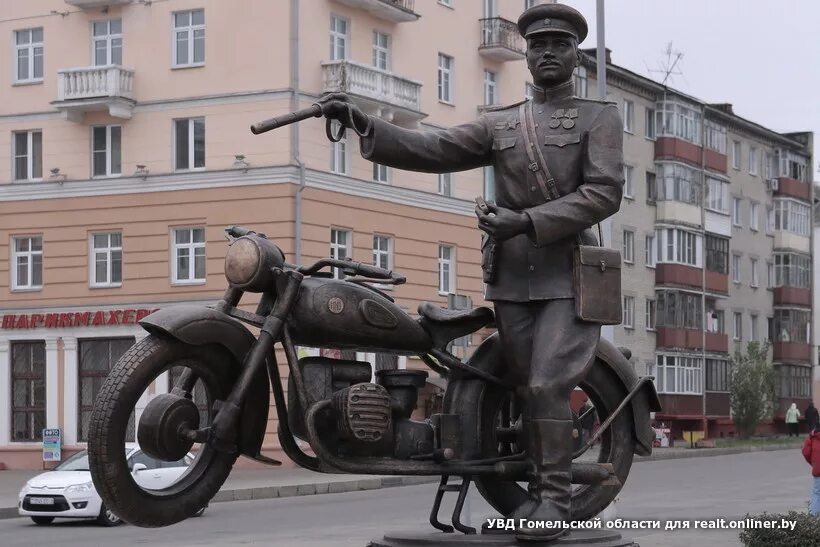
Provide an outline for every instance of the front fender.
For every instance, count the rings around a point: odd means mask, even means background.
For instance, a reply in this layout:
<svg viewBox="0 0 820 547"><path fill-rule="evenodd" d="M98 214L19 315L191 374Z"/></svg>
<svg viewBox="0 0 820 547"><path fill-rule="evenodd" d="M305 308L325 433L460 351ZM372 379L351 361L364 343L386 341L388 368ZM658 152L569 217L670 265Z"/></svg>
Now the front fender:
<svg viewBox="0 0 820 547"><path fill-rule="evenodd" d="M255 342L255 337L243 324L227 315L214 309L196 305L180 305L162 309L147 316L139 322L144 329L153 335L170 337L190 345L219 344L228 350L234 358L232 365L241 369L244 365L245 356ZM267 426L270 392L266 368L261 368L252 382L250 391L242 407L239 441L240 453L253 459L259 457Z"/></svg>

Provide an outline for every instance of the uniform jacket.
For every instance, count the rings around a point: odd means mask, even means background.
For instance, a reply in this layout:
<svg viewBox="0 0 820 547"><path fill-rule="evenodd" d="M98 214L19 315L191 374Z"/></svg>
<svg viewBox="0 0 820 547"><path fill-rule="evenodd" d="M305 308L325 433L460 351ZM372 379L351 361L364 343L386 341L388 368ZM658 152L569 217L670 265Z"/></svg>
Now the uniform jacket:
<svg viewBox="0 0 820 547"><path fill-rule="evenodd" d="M812 475L815 477L820 477L820 432L811 432L809 436L805 441L802 449L802 453L805 459L812 467Z"/></svg>
<svg viewBox="0 0 820 547"><path fill-rule="evenodd" d="M537 89L533 102L537 139L561 197L547 203L531 170L523 141L518 104L484 113L478 120L447 129L433 130L408 130L374 118L371 133L361 139L362 156L374 162L406 170L441 173L459 171L492 165L495 173L496 201L499 206L525 212L531 220L532 230L497 244L498 263L495 283L487 286L486 299L522 302L537 300L574 297L572 265L576 236L618 211L623 191L622 122L615 104L572 97L574 87L572 81L545 92Z"/></svg>

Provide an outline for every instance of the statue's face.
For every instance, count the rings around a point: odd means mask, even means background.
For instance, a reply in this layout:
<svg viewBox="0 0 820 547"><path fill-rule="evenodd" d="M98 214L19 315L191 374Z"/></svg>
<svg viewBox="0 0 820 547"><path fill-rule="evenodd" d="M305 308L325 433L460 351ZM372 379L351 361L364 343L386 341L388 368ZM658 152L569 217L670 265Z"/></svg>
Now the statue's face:
<svg viewBox="0 0 820 547"><path fill-rule="evenodd" d="M572 76L573 72L579 61L579 56L576 40L571 36L555 33L544 33L532 37L527 40L527 63L535 84L540 87L552 87L568 81Z"/></svg>

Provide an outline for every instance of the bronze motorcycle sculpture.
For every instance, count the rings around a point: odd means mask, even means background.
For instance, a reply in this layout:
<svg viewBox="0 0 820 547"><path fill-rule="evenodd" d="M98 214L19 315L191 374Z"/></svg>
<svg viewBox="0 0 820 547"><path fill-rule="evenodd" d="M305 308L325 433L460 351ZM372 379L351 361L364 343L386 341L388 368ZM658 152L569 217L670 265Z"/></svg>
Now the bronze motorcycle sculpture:
<svg viewBox="0 0 820 547"><path fill-rule="evenodd" d="M229 242L224 269L229 286L216 306L179 305L159 310L139 322L149 334L129 349L116 364L102 386L93 411L88 444L93 481L106 506L126 522L145 527L167 526L190 517L206 506L225 481L239 455L274 465L281 463L260 454L273 393L281 448L294 463L316 472L388 475L421 475L442 476L429 522L442 531L452 532L454 528L437 520L444 491L460 492L451 523L464 534L476 531L461 522L460 513L471 482L503 517L511 514L530 497L520 484L530 471L522 448L520 409L512 383L505 376L505 358L497 333L488 336L464 362L447 351L448 343L494 323L493 311L485 306L460 312L422 303L414 320L373 283L399 285L406 281L401 275L368 264L327 258L305 267L288 264L281 250L263 234L235 226L225 229ZM601 425L587 443L578 442L572 469L572 519L591 519L614 500L628 476L634 455L651 453L653 437L649 412L660 407L651 378L638 378L628 360L628 353L601 339L591 371L579 386L593 403ZM193 449L197 455L182 477L170 487L156 491L139 487L127 465L123 448L134 407L158 376L171 369L181 370L168 393L153 396L136 425L136 438L145 453L162 462L178 461ZM298 357L297 346L340 348L417 357L432 370L448 378L441 412L421 421L410 418L429 373L417 369L377 371L374 382L370 363L324 357ZM262 293L255 314L238 308L245 293ZM280 343L287 362L287 386L281 377L274 344ZM335 280L330 268L339 268L347 277ZM307 441L314 454L307 453L296 439ZM449 477L461 477L460 485L448 484ZM594 445L597 458L586 452ZM260 329L256 336L245 325Z"/></svg>

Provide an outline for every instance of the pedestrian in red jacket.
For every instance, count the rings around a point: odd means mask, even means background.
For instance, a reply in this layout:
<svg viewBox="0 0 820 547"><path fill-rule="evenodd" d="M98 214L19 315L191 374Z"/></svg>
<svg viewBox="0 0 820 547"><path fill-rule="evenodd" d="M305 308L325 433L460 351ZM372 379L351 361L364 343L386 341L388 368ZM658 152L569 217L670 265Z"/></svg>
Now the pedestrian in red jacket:
<svg viewBox="0 0 820 547"><path fill-rule="evenodd" d="M813 484L810 501L809 510L810 514L815 515L820 514L820 426L815 426L805 441L802 449L802 453L805 459L812 467Z"/></svg>

